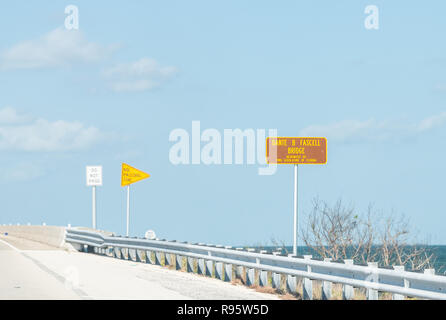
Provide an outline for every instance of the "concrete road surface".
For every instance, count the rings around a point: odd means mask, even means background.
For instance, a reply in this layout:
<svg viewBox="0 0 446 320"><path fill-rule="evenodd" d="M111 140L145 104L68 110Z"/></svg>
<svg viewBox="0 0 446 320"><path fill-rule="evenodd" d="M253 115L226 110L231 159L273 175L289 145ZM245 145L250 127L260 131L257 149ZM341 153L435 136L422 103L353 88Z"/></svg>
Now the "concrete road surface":
<svg viewBox="0 0 446 320"><path fill-rule="evenodd" d="M229 284L219 280L173 270L164 267L122 260L96 255L57 249L49 246L28 240L8 236L0 235L0 299L168 299L172 300L181 299L213 299L217 300L238 299L279 299L275 295L260 293L243 286Z"/></svg>

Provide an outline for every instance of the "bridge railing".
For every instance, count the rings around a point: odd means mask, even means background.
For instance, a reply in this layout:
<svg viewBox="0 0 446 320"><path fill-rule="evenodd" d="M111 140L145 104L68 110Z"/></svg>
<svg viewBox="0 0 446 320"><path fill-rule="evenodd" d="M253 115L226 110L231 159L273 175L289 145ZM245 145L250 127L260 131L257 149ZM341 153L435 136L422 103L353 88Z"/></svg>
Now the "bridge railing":
<svg viewBox="0 0 446 320"><path fill-rule="evenodd" d="M302 285L302 299L313 299L313 280L317 280L321 288L321 299L328 299L332 297L333 283L342 284L342 295L344 299L353 299L355 293L354 288L361 288L365 291L367 299L374 300L378 299L378 292L386 292L392 294L393 299L399 300L409 297L425 299L439 299L446 300L446 276L435 275L434 269L425 269L423 273L405 271L403 266L394 266L393 269L379 268L375 262L367 265L355 265L352 260L345 260L341 262L332 262L327 259L323 261L314 259L308 255L302 257L263 251L259 252L237 248L162 240L154 240L116 236L107 236L96 232L80 230L75 228L66 228L66 242L83 246L86 251L109 255L117 258L149 263L169 265L178 269L183 268L185 264L188 271L215 277L225 281L232 281L234 277L244 278L247 285L271 286L278 289L282 288L283 284L281 280L284 276L286 290L292 293L296 293L298 280Z"/></svg>

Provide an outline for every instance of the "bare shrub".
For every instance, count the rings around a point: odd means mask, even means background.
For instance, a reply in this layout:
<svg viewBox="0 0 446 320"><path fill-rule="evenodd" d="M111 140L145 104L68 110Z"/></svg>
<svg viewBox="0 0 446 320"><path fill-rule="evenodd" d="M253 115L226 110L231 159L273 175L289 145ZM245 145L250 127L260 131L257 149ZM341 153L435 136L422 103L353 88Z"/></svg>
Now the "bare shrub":
<svg viewBox="0 0 446 320"><path fill-rule="evenodd" d="M419 270L432 267L435 257L426 244L418 244L410 228L408 221L404 216L397 216L392 212L388 217L378 212L370 204L364 214L358 213L352 205L345 205L340 199L332 206L316 198L313 202L313 207L301 229L300 236L306 246L317 255L322 258L329 258L333 260L353 259L357 263L378 262L380 266L403 265L412 270Z"/></svg>

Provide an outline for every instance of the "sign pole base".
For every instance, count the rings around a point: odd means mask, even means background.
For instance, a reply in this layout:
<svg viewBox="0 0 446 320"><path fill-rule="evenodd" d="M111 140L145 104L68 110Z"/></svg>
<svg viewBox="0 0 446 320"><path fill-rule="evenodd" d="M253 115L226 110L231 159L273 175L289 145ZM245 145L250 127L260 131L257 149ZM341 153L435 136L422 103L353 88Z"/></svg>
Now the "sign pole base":
<svg viewBox="0 0 446 320"><path fill-rule="evenodd" d="M97 230L96 229L96 186L92 186L92 223L93 229Z"/></svg>
<svg viewBox="0 0 446 320"><path fill-rule="evenodd" d="M130 185L128 185L127 188L127 224L126 235L129 236L129 210L130 194Z"/></svg>

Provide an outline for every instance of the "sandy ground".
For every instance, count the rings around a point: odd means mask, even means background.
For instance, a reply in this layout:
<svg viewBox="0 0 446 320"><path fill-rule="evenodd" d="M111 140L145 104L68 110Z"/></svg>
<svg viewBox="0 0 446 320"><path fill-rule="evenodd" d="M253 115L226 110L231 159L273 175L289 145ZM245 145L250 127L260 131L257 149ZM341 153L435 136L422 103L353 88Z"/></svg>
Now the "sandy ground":
<svg viewBox="0 0 446 320"><path fill-rule="evenodd" d="M167 299L171 300L180 299L208 299L217 300L240 299L279 299L275 295L257 292L244 286L230 284L219 280L173 270L164 267L111 258L97 255L57 249L40 243L8 236L0 235L0 299Z"/></svg>

